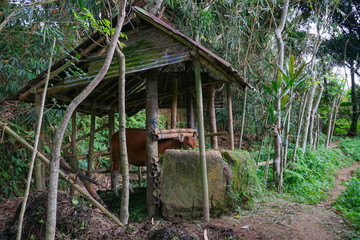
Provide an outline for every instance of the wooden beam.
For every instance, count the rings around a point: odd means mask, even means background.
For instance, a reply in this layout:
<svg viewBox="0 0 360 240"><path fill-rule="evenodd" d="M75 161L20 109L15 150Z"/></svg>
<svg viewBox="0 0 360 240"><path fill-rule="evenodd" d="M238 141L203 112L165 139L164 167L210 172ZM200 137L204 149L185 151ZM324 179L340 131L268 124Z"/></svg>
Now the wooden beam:
<svg viewBox="0 0 360 240"><path fill-rule="evenodd" d="M110 145L109 149L110 153L110 169L113 169L113 158L111 152L112 154L113 148L111 143L111 139L115 132L115 128L114 113L115 112L113 107L112 107L109 113L109 122L108 127L109 125L109 141ZM111 176L111 187L115 192L117 185L116 187L117 182L115 181L118 179L114 179L114 176Z"/></svg>
<svg viewBox="0 0 360 240"><path fill-rule="evenodd" d="M228 120L228 125L229 139L230 149L233 150L234 150L234 137L233 122L232 105L232 100L231 95L232 97L231 88L231 84L230 82L226 84L227 98L227 102Z"/></svg>
<svg viewBox="0 0 360 240"><path fill-rule="evenodd" d="M201 63L197 60L193 60L195 76L195 81L197 97L197 111L199 130L199 151L200 155L201 177L202 189L203 211L203 215L204 221L208 222L210 221L209 202L208 191L207 172L206 159L205 144L204 129L203 106L202 88L201 81Z"/></svg>

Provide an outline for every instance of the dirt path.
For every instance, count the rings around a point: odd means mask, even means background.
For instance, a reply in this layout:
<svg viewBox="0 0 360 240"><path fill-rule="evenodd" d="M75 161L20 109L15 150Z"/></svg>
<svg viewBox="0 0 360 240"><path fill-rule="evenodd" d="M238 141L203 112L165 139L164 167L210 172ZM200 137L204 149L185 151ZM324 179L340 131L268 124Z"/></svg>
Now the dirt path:
<svg viewBox="0 0 360 240"><path fill-rule="evenodd" d="M358 162L348 168L344 168L340 170L336 179L334 188L332 191L328 200L316 205L308 205L289 202L281 199L266 203L259 204L254 210L242 216L233 216L227 220L223 219L219 219L213 220L213 224L221 224L225 226L230 220L233 222L232 229L243 239L290 239L313 240L317 240L348 239L349 231L349 227L343 221L341 216L332 211L331 206L333 202L345 188L341 183L350 179L353 171L360 167L360 163ZM354 239L360 239L355 237Z"/></svg>

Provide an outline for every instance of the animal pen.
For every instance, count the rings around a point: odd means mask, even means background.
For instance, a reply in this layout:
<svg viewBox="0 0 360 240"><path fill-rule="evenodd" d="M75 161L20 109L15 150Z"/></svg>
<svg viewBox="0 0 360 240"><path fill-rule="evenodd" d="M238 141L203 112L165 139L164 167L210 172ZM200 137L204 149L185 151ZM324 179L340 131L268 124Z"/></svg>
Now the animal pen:
<svg viewBox="0 0 360 240"><path fill-rule="evenodd" d="M205 147L205 135L203 113L203 89L211 89L215 86L226 85L226 91L228 114L228 132L217 132L215 127L211 127L208 136L229 135L229 147L234 150L234 138L232 116L231 91L230 84L235 83L244 88L252 88L245 80L236 69L232 68L230 64L161 20L137 7L133 7L131 15L131 21L122 27L127 39L120 39L125 44L123 51L126 61L126 84L125 88L126 114L130 116L142 109L146 109L146 128L153 137L147 138L147 147L152 150L147 156L147 207L150 217L159 211L158 199L159 191L156 184L153 172L149 166L158 160L157 145L157 139L167 137L177 137L181 134L185 135L194 133L195 121L193 103L196 99L196 106L201 167L201 172L205 180L203 187L204 215L210 210L207 201L207 193ZM49 104L53 98L60 106L66 106L73 100L98 73L103 63L107 52L105 36L97 32L73 50L70 55L52 65L47 99ZM92 93L77 107L76 111L85 114L91 114L91 124L89 134L76 139L76 124L72 124L71 143L63 145L62 149L71 156L68 160L72 162L71 166L76 168L76 142L90 136L88 157L87 177L91 178L92 173L97 171L92 167L92 162L95 157L109 152L94 152L94 133L108 127L110 138L115 132L114 113L118 111L118 87L119 61L114 58L106 75ZM38 104L40 96L44 90L46 72L43 72L26 86L18 94L18 99ZM162 135L157 126L158 108L171 108L171 130L162 130ZM211 91L204 91L208 98L209 116L215 116L215 108L222 105L222 96L216 98ZM186 108L188 129L176 129L176 108ZM95 116L109 115L109 123L95 130ZM74 114L71 122L76 123L76 114ZM44 161L44 156L39 153L38 157ZM26 147L31 150L31 145Z"/></svg>

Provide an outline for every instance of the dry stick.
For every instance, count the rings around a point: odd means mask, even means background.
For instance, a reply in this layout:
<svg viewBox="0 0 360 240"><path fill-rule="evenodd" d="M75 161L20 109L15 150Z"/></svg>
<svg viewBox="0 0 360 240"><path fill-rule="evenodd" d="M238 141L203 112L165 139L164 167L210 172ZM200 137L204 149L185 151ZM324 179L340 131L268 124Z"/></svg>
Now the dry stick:
<svg viewBox="0 0 360 240"><path fill-rule="evenodd" d="M62 178L66 181L75 189L83 195L91 202L93 203L96 208L97 208L116 223L120 226L124 225L113 215L95 199L88 193L81 188L78 184L74 183L70 176L65 173L61 170L59 170L59 173ZM3 125L4 132L8 133L10 136L14 137L16 141L17 141L30 151L32 152L36 152L32 146L25 140L22 138L8 127L2 122L0 122L0 125ZM47 165L50 165L50 160L45 157L44 155L39 152L37 152L37 157L43 162Z"/></svg>
<svg viewBox="0 0 360 240"><path fill-rule="evenodd" d="M46 91L47 91L50 73L54 48L55 48L56 38L54 38L52 47L51 52L48 69L47 76L42 97L37 123L37 127L35 136L34 151L33 151L30 165L27 180L26 188L24 198L22 202L21 210L19 216L19 222L17 234L17 240L20 240L21 238L23 222L24 215L29 194L32 175L35 161L36 157L39 140L41 129L42 124L42 120L44 109L46 95Z"/></svg>

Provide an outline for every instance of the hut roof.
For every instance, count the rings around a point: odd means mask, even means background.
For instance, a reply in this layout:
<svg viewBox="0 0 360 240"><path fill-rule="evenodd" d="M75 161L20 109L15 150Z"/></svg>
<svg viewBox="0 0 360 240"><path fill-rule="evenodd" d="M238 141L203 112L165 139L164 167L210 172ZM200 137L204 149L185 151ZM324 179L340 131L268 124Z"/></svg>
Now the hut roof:
<svg viewBox="0 0 360 240"><path fill-rule="evenodd" d="M130 116L145 107L145 78L147 71L155 68L160 69L159 76L159 108L166 108L170 106L172 93L171 88L174 77L179 78L178 91L178 107L185 107L185 93L194 89L194 81L190 61L196 57L208 71L202 73L202 86L217 85L230 81L236 82L243 87L251 87L243 78L238 71L227 62L193 40L175 29L158 18L137 7L131 9L137 15L129 23L123 26L123 31L128 38L120 40L125 44L123 50L126 60L126 111ZM49 87L47 94L48 99L55 98L58 104L68 105L98 73L102 66L107 52L104 36L98 32L90 37L73 50L70 55L55 63L51 68ZM90 114L91 103L95 101L98 115L106 114L113 107L118 108L118 60L113 58L109 70L102 81L90 95L78 106L77 111ZM46 70L18 92L18 98L25 101L33 102L35 93L41 93L45 82ZM222 107L222 98L220 95L215 102L217 107Z"/></svg>

